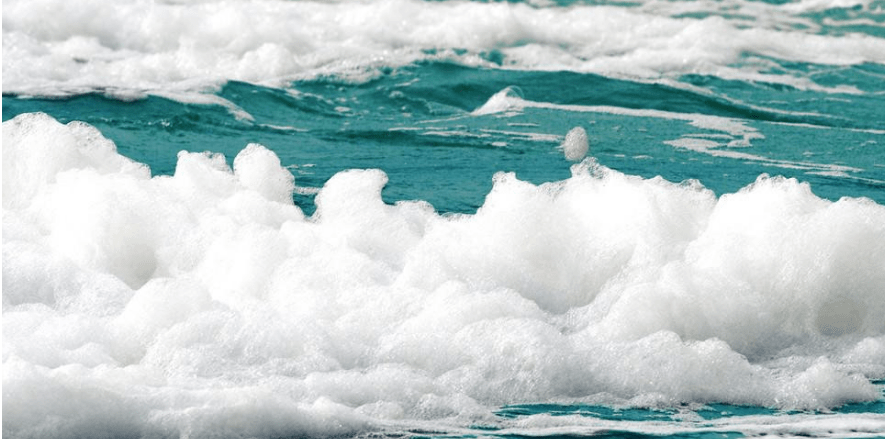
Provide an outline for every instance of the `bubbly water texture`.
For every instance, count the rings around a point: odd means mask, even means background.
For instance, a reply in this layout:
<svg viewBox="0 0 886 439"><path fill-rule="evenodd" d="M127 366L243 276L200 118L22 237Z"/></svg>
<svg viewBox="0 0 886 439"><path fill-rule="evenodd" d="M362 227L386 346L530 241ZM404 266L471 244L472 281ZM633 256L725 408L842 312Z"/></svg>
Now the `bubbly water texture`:
<svg viewBox="0 0 886 439"><path fill-rule="evenodd" d="M332 75L363 81L382 70L423 60L449 60L463 65L528 70L573 71L649 80L669 80L688 73L788 85L802 89L850 93L859 91L851 86L821 85L801 69L784 74L771 58L792 62L842 66L884 62L882 36L882 3L853 0L812 0L781 4L732 0L722 2L700 1L693 2L643 1L635 8L624 8L621 2L579 2L569 7L541 7L553 2L541 1L517 4L450 1L386 0L375 2L204 1L164 1L120 0L109 8L104 0L10 0L3 3L3 93L46 95L90 92L99 89L124 98L150 93L197 101L218 101L212 94L200 94L233 80L280 87L295 79ZM832 20L815 17L837 8L851 15ZM752 62L739 62L750 55Z"/></svg>
<svg viewBox="0 0 886 439"><path fill-rule="evenodd" d="M684 403L721 403L815 410L879 399L884 362L884 206L863 198L821 199L796 180L763 176L745 189L719 197L692 180L681 184L621 174L588 158L573 167L570 179L536 186L501 172L476 215L440 215L425 201L385 204L379 195L388 177L379 170L351 170L334 175L316 197L317 212L308 217L292 202L293 178L270 149L251 143L229 164L218 154L181 152L173 176L151 176L148 167L118 155L114 143L86 123L60 123L43 114L25 114L3 123L3 431L18 437L264 437L350 434L394 427L407 420L432 426L500 422L494 411L503 404L557 400L640 407L678 407ZM853 427L882 432L882 419L855 419ZM552 429L558 419L542 417L528 425ZM799 421L813 431L819 419Z"/></svg>

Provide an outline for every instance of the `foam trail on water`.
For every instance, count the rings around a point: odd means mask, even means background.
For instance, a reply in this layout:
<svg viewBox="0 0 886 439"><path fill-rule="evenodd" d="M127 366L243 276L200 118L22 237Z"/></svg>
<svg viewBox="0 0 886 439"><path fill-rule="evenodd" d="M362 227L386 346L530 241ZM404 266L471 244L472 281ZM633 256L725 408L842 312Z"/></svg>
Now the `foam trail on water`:
<svg viewBox="0 0 886 439"><path fill-rule="evenodd" d="M233 159L233 170L217 153L180 153L174 176L151 177L148 169L117 154L114 144L89 125L74 122L64 125L43 114L25 114L3 123L3 434L17 437L152 436L247 437L348 435L400 425L466 425L504 422L493 413L502 404L557 400L660 408L716 402L798 409L835 407L847 402L878 400L881 391L870 380L884 378L884 207L866 199L822 200L797 180L763 176L743 190L718 197L695 182L676 183L621 174L588 159L574 165L571 179L537 186L502 172L476 215L439 216L425 201L385 204L379 195L388 178L379 170L350 170L333 176L316 196L317 212L308 218L291 200L295 182L272 151L250 144Z"/></svg>
<svg viewBox="0 0 886 439"><path fill-rule="evenodd" d="M809 161L785 160L769 158L742 149L765 137L757 128L749 125L749 120L698 113L686 113L648 109L638 109L599 105L569 105L527 100L523 98L518 87L510 86L494 94L482 105L469 114L473 117L493 116L498 117L511 117L522 113L529 109L541 109L585 113L598 113L643 118L648 117L669 120L680 120L695 128L706 130L717 131L716 141L687 134L677 139L665 141L662 143L678 148L706 154L716 157L723 157L757 162L770 166L789 169L800 169L819 174L846 177L862 169L835 163L818 163ZM569 132L560 147L566 155L567 145L573 145L575 154L580 150L577 146L582 144L576 131L570 139Z"/></svg>

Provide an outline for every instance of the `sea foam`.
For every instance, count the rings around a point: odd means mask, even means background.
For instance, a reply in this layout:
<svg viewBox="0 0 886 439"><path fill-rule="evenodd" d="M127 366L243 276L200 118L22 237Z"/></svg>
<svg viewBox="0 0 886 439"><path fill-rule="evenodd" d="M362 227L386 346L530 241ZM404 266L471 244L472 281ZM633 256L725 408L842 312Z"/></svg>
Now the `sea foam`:
<svg viewBox="0 0 886 439"><path fill-rule="evenodd" d="M561 147L564 153L565 158L571 161L578 161L584 158L587 154L589 149L589 145L587 133L583 127L575 127L567 133Z"/></svg>
<svg viewBox="0 0 886 439"><path fill-rule="evenodd" d="M884 207L866 199L823 200L797 180L763 176L743 190L718 197L695 181L677 183L622 174L588 158L572 167L572 178L537 186L500 172L482 207L474 215L440 215L425 201L382 202L380 193L388 179L381 170L349 170L333 176L316 196L317 212L308 218L291 200L295 182L273 152L258 144L247 145L230 166L222 155L180 152L174 176L151 176L147 167L118 155L114 144L91 126L77 122L64 125L43 114L23 114L3 124L3 433L18 437L146 436L235 437L351 434L404 422L461 423L492 420L499 405L552 400L660 407L717 402L795 409L824 408L882 397L871 379L884 379Z"/></svg>

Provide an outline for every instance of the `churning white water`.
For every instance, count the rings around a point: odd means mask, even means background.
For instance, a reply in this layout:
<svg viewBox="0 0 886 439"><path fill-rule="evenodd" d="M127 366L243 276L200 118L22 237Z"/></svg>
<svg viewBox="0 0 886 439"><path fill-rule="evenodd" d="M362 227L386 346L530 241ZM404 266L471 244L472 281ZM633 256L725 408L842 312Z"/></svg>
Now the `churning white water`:
<svg viewBox="0 0 886 439"><path fill-rule="evenodd" d="M317 212L308 218L292 201L293 179L274 153L258 144L247 145L229 167L222 155L180 152L174 176L151 176L148 168L118 155L114 144L89 125L75 122L64 125L43 114L25 114L3 123L3 429L20 437L144 436L241 437L304 434L348 434L404 420L460 423L491 418L497 406L508 403L558 400L656 407L715 402L795 409L824 408L881 397L870 379L884 379L884 207L866 199L823 200L795 180L763 176L743 190L719 197L695 182L676 183L621 174L588 158L573 167L571 179L537 186L500 172L480 211L472 215L441 215L422 200L385 204L379 195L387 177L379 170L353 170L334 175L316 196Z"/></svg>

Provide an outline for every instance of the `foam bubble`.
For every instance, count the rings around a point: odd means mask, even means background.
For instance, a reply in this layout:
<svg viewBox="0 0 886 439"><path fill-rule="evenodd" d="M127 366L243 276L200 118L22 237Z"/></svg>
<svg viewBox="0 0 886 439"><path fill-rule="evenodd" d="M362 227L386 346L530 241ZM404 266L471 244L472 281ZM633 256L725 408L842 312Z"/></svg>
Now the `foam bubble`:
<svg viewBox="0 0 886 439"><path fill-rule="evenodd" d="M764 176L744 190L718 198L696 182L674 183L625 175L585 158L565 181L535 185L503 173L495 176L493 188L475 215L440 216L426 202L383 203L380 193L388 178L379 170L347 170L328 180L317 196L317 214L307 219L290 198L294 183L271 150L248 144L229 168L223 156L209 153L180 153L175 175L151 178L147 169L118 155L111 142L83 123L62 125L45 115L26 114L4 123L4 192L3 228L4 432L14 436L66 437L110 432L115 435L264 436L341 435L422 423L506 422L492 414L498 405L531 401L604 401L608 404L662 407L720 402L791 409L824 408L880 398L880 390L868 380L883 378L884 207L865 199L822 200L797 180Z"/></svg>

